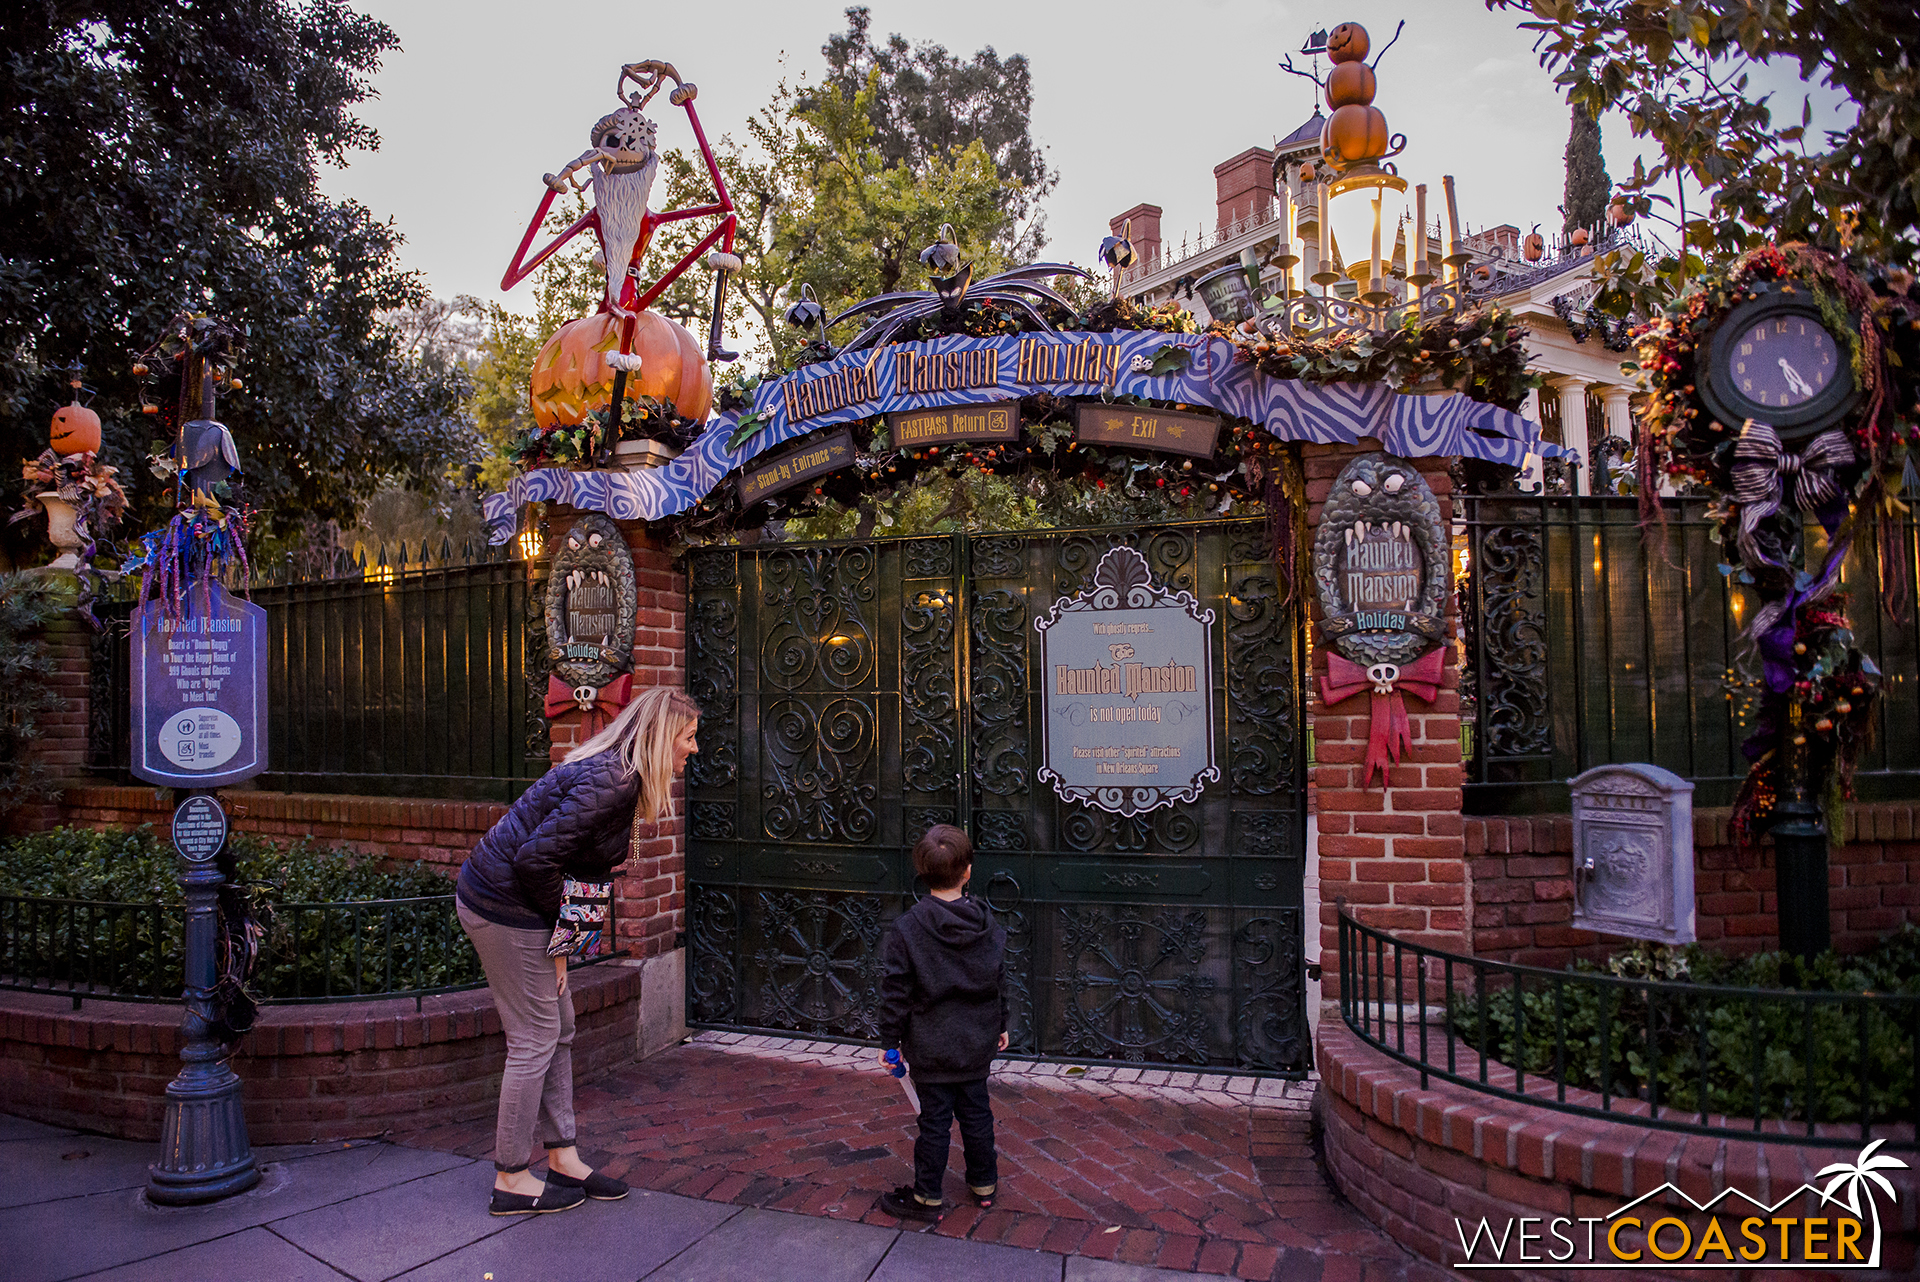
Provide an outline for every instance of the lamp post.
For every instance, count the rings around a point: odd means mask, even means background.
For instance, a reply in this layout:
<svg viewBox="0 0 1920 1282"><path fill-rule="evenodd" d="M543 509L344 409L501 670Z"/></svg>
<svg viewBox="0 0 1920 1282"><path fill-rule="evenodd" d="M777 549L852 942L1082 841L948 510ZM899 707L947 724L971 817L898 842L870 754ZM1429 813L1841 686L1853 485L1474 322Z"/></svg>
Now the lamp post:
<svg viewBox="0 0 1920 1282"><path fill-rule="evenodd" d="M180 359L187 363L180 430L173 449L179 507L158 555L179 557L175 571L190 581L172 611L164 600L144 600L133 616L133 774L153 784L173 787L176 806L172 828L186 908L181 1070L167 1088L160 1159L150 1166L147 1196L152 1203L179 1206L214 1201L252 1188L261 1178L247 1135L239 1078L230 1065L231 1043L246 1026L234 1016L239 1004L216 996L222 972L220 888L227 882L228 821L215 790L265 770L265 610L227 595L212 545L223 538L238 543L244 522L219 506L224 482L239 471L238 454L225 427L215 421L215 366L231 359L238 334L220 322L200 317L182 319ZM224 969L239 983L246 978L229 964Z"/></svg>

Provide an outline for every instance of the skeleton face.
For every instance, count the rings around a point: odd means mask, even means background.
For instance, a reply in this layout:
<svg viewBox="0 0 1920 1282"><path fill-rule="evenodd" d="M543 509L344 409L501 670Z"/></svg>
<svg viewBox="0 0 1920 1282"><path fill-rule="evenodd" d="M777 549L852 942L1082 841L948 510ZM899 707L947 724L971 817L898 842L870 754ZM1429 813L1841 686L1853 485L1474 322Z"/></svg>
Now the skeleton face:
<svg viewBox="0 0 1920 1282"><path fill-rule="evenodd" d="M592 143L607 154L611 163L619 165L644 164L653 156L657 137L657 127L636 108L626 107L617 110L599 120L594 127Z"/></svg>

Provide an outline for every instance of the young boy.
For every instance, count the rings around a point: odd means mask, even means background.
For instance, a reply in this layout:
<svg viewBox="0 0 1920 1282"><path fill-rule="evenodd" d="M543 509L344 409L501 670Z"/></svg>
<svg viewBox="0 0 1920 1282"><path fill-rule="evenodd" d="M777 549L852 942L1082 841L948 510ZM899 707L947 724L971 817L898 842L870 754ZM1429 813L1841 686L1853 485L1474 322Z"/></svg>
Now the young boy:
<svg viewBox="0 0 1920 1282"><path fill-rule="evenodd" d="M900 1049L920 1097L919 1130L914 1149L915 1183L882 1195L882 1209L898 1217L936 1222L943 1215L943 1183L950 1147L950 1127L957 1117L962 1137L967 1184L977 1206L992 1207L997 1187L997 1164L987 1078L993 1056L1008 1045L1004 976L1006 935L985 902L963 894L971 873L972 846L965 832L947 824L929 829L912 850L914 866L931 891L890 927L882 942L881 1063L889 1050Z"/></svg>

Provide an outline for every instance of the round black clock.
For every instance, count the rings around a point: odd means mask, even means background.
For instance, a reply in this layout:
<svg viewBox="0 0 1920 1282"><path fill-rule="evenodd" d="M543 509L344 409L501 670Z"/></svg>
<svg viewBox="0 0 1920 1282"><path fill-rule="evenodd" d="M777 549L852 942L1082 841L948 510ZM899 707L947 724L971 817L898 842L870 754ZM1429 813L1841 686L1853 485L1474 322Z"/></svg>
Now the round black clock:
<svg viewBox="0 0 1920 1282"><path fill-rule="evenodd" d="M1854 406L1860 395L1850 372L1850 348L1845 335L1833 333L1813 298L1805 293L1790 293L1774 288L1729 310L1715 327L1707 344L1699 384L1700 399L1719 422L1734 432L1749 418L1773 427L1784 442L1805 439L1837 424Z"/></svg>

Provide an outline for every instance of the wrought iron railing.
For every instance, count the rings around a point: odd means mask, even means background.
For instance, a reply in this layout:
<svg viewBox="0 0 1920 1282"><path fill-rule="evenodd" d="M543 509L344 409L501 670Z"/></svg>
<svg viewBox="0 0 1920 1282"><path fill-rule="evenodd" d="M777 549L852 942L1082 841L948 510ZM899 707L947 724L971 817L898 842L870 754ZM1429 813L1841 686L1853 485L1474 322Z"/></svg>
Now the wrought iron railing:
<svg viewBox="0 0 1920 1282"><path fill-rule="evenodd" d="M1722 553L1703 499L1665 499L1667 522L1650 549L1642 539L1635 499L1505 494L1456 495L1456 535L1467 566L1459 597L1468 642L1462 711L1471 729L1465 807L1471 813L1532 813L1567 809L1565 781L1596 764L1649 761L1695 782L1695 806L1727 805L1747 767L1739 745L1754 729L1737 643L1756 603L1721 571ZM1843 571L1857 641L1886 676L1877 735L1859 760L1855 793L1861 800L1920 798L1920 693L1920 612L1901 621L1881 612L1875 591L1877 550L1871 531L1861 531ZM1888 556L1904 561L1909 577L1920 573L1920 541L1910 518Z"/></svg>
<svg viewBox="0 0 1920 1282"><path fill-rule="evenodd" d="M415 997L478 987L485 982L476 953L457 921L453 894L410 898L275 906L263 956L248 989L269 1002L296 1003L362 1000L377 997ZM74 998L179 1002L182 988L184 907L0 894L0 989L48 992Z"/></svg>
<svg viewBox="0 0 1920 1282"><path fill-rule="evenodd" d="M295 791L504 800L518 796L549 764L541 704L546 676L541 582L510 550L443 547L378 551L331 568L342 577L306 580L284 570L267 574L250 598L267 610L270 640L269 770L261 786ZM100 610L109 627L95 647L90 764L98 772L128 778L128 619L132 603L123 601Z"/></svg>
<svg viewBox="0 0 1920 1282"><path fill-rule="evenodd" d="M1892 1148L1914 1148L1920 1125L1920 995L1740 988L1546 969L1463 956L1408 942L1358 923L1342 907L1337 921L1341 1013L1347 1028L1375 1049L1418 1070L1422 1090L1436 1078L1474 1091L1562 1112L1661 1129L1728 1138L1755 1135L1821 1146L1846 1147L1884 1137Z"/></svg>

